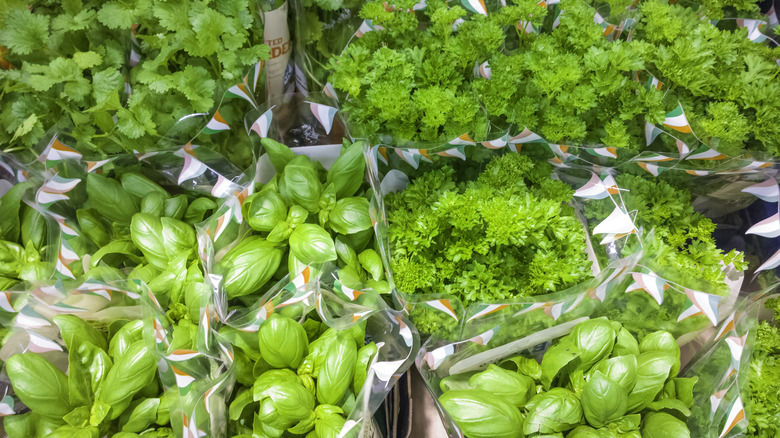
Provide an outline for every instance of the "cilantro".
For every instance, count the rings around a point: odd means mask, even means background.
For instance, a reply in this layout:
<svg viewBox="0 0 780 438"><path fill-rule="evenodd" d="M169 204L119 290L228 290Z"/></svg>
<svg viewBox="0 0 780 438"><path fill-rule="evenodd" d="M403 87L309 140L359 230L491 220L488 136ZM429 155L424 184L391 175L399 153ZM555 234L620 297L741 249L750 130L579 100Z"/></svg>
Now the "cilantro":
<svg viewBox="0 0 780 438"><path fill-rule="evenodd" d="M0 45L9 48L2 57L17 69L0 70L0 118L4 127L0 132L0 147L4 150L34 149L47 129L59 123L63 116L77 142L77 148L103 154L154 148L163 135L184 115L213 110L222 92L242 79L245 73L257 62L268 57L268 48L262 42L259 19L247 0L228 0L212 5L205 1L161 0L144 0L132 2L90 0L75 2L33 2L29 4L10 0L0 15ZM128 40L133 26L140 46L141 63L127 72ZM207 145L227 153L226 138L204 140ZM127 78L132 94L125 93Z"/></svg>

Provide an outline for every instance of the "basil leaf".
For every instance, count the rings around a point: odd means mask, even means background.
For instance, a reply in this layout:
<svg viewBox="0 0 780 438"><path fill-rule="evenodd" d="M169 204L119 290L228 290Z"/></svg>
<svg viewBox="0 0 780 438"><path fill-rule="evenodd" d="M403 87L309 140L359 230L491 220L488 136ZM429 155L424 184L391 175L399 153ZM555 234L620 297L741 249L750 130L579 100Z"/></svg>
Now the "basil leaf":
<svg viewBox="0 0 780 438"><path fill-rule="evenodd" d="M542 369L540 364L534 359L521 356L517 356L506 359L501 365L503 366L509 363L513 364L517 372L532 378L536 381L540 381L542 374Z"/></svg>
<svg viewBox="0 0 780 438"><path fill-rule="evenodd" d="M567 434L565 438L603 438L603 435L596 430L591 427L587 426L578 426Z"/></svg>
<svg viewBox="0 0 780 438"><path fill-rule="evenodd" d="M579 356L581 360L580 368L586 370L603 358L607 356L612 352L615 342L616 334L612 326L607 319L591 319L576 325L568 337L571 341L579 350Z"/></svg>
<svg viewBox="0 0 780 438"><path fill-rule="evenodd" d="M566 431L580 424L583 419L583 413L581 403L575 394L563 388L557 387L533 397L526 407L527 413L522 429L523 433L530 435L535 433L548 434Z"/></svg>
<svg viewBox="0 0 780 438"><path fill-rule="evenodd" d="M289 238L290 252L299 260L304 264L321 263L336 260L335 244L329 233L319 226L312 224L301 224L295 228Z"/></svg>
<svg viewBox="0 0 780 438"><path fill-rule="evenodd" d="M692 377L688 378L674 378L669 381L674 384L675 388L675 397L684 403L688 408L692 407L693 403L693 389L698 380L698 377Z"/></svg>
<svg viewBox="0 0 780 438"><path fill-rule="evenodd" d="M338 404L352 383L357 359L357 350L355 342L350 338L340 333L330 344L326 350L323 365L317 376L317 399L320 403L334 405Z"/></svg>
<svg viewBox="0 0 780 438"><path fill-rule="evenodd" d="M28 182L22 182L15 185L0 198L0 239L15 242L19 240L21 229L21 225L19 213L21 207L24 194L32 185Z"/></svg>
<svg viewBox="0 0 780 438"><path fill-rule="evenodd" d="M536 390L536 386L532 378L501 368L494 364L490 364L486 370L472 376L469 380L469 386L480 389L495 395L515 406L520 407L524 405L528 399L535 395Z"/></svg>
<svg viewBox="0 0 780 438"><path fill-rule="evenodd" d="M297 205L291 206L287 215L287 221L291 228L292 228L305 222L308 216L308 211L304 208Z"/></svg>
<svg viewBox="0 0 780 438"><path fill-rule="evenodd" d="M257 236L252 236L245 239L226 253L215 267L215 273L223 276L224 287L228 297L232 298L249 294L258 290L271 278L281 262L282 252L274 243Z"/></svg>
<svg viewBox="0 0 780 438"><path fill-rule="evenodd" d="M28 412L23 414L17 414L3 417L3 427L9 438L25 438L46 436L64 424L62 418L56 418L56 419L44 417L34 412Z"/></svg>
<svg viewBox="0 0 780 438"><path fill-rule="evenodd" d="M453 419L465 436L488 437L506 437L518 438L522 437L521 430L524 422L520 412L516 407L485 391L472 389L448 391L439 397L439 401L449 415Z"/></svg>
<svg viewBox="0 0 780 438"><path fill-rule="evenodd" d="M116 240L102 247L91 256L90 263L91 267L96 267L105 256L111 254L119 254L126 255L128 259L136 263L141 262L141 258L136 255L137 249L131 240Z"/></svg>
<svg viewBox="0 0 780 438"><path fill-rule="evenodd" d="M318 205L321 210L329 211L333 209L336 203L337 199L337 194L335 186L330 182L323 191L318 202Z"/></svg>
<svg viewBox="0 0 780 438"><path fill-rule="evenodd" d="M111 232L107 224L90 209L79 209L77 212L77 217L79 225L83 233L94 243L99 247L103 246L109 243L111 239Z"/></svg>
<svg viewBox="0 0 780 438"><path fill-rule="evenodd" d="M647 335L639 345L639 349L640 353L655 351L669 353L673 355L677 360L671 371L671 376L675 376L679 373L681 352L678 344L674 337L669 332L663 331L657 331Z"/></svg>
<svg viewBox="0 0 780 438"><path fill-rule="evenodd" d="M44 216L32 207L25 205L22 207L21 230L21 241L26 244L31 243L36 249L40 250L45 243L47 227L47 224Z"/></svg>
<svg viewBox="0 0 780 438"><path fill-rule="evenodd" d="M140 200L151 193L155 193L166 198L170 197L167 192L163 187L137 172L127 172L122 174L120 178L122 187L129 193Z"/></svg>
<svg viewBox="0 0 780 438"><path fill-rule="evenodd" d="M358 268L359 264L358 256L348 243L346 239L343 235L339 235L335 238L334 245L338 258L346 266L350 266L354 268Z"/></svg>
<svg viewBox="0 0 780 438"><path fill-rule="evenodd" d="M287 222L283 221L278 223L268 235L266 241L277 243L281 243L287 240L291 234L293 230Z"/></svg>
<svg viewBox="0 0 780 438"><path fill-rule="evenodd" d="M656 395L662 390L665 382L669 376L672 369L677 360L672 353L665 353L654 351L643 353L642 352L638 358L637 381L632 391L629 395L628 404L628 413L634 413L640 411L655 399Z"/></svg>
<svg viewBox="0 0 780 438"><path fill-rule="evenodd" d="M6 370L18 398L28 407L39 415L56 419L62 418L74 408L70 405L67 376L58 369L50 362L42 356L36 353L24 353L11 356L6 363Z"/></svg>
<svg viewBox="0 0 780 438"><path fill-rule="evenodd" d="M237 395L231 403L229 407L228 416L231 421L236 421L243 417L243 415L245 408L254 402L253 397L253 391L249 388L243 388Z"/></svg>
<svg viewBox="0 0 780 438"><path fill-rule="evenodd" d="M140 433L154 423L157 417L157 412L160 405L160 398L147 398L142 401L136 406L132 410L127 420L121 428L122 432L129 432Z"/></svg>
<svg viewBox="0 0 780 438"><path fill-rule="evenodd" d="M466 373L456 374L447 376L441 380L439 386L443 393L454 390L467 389L475 389L469 384L469 380L476 372L468 372Z"/></svg>
<svg viewBox="0 0 780 438"><path fill-rule="evenodd" d="M559 372L570 363L579 357L579 349L566 338L563 338L559 343L552 346L544 354L541 365L542 371L540 382L547 389L549 389L553 381Z"/></svg>
<svg viewBox="0 0 780 438"><path fill-rule="evenodd" d="M364 141L358 141L344 149L329 170L327 175L326 184L334 184L338 198L342 198L354 195L360 187L365 178L365 159L363 151Z"/></svg>
<svg viewBox="0 0 780 438"><path fill-rule="evenodd" d="M369 367L370 367L372 359L376 356L378 349L374 342L370 342L360 348L357 352L356 366L353 381L353 390L355 394L358 394L366 382Z"/></svg>
<svg viewBox="0 0 780 438"><path fill-rule="evenodd" d="M79 427L75 427L68 425L64 425L47 435L46 438L99 438L100 432L98 428L91 426Z"/></svg>
<svg viewBox="0 0 780 438"><path fill-rule="evenodd" d="M140 208L140 212L149 214L156 217L160 217L164 215L165 207L166 197L156 192L152 192L143 197L141 201Z"/></svg>
<svg viewBox="0 0 780 438"><path fill-rule="evenodd" d="M288 163L294 159L297 155L288 147L270 138L266 137L261 139L261 143L272 164L278 173L280 173L284 170Z"/></svg>
<svg viewBox="0 0 780 438"><path fill-rule="evenodd" d="M362 252L358 256L361 266L372 276L373 280L378 281L382 280L384 276L384 267L380 256L372 249L367 249Z"/></svg>
<svg viewBox="0 0 780 438"><path fill-rule="evenodd" d="M64 416L63 419L69 425L75 427L81 428L87 425L89 420L90 412L90 408L87 406L79 406Z"/></svg>
<svg viewBox="0 0 780 438"><path fill-rule="evenodd" d="M615 345L612 352L612 357L621 356L628 356L632 355L637 356L639 355L639 347L637 342L633 335L625 328L621 328L617 333Z"/></svg>
<svg viewBox="0 0 780 438"><path fill-rule="evenodd" d="M138 213L132 217L130 229L131 239L138 249L140 249L147 261L158 269L166 270L168 262L168 253L162 238L163 234L163 225L161 219L146 213Z"/></svg>
<svg viewBox="0 0 780 438"><path fill-rule="evenodd" d="M633 355L628 356L620 356L601 361L597 365L592 368L591 373L596 372L601 372L607 378L617 383L628 393L633 389L637 379L637 358Z"/></svg>
<svg viewBox="0 0 780 438"><path fill-rule="evenodd" d="M108 351L110 357L115 361L124 355L131 345L142 338L143 320L135 320L124 325L117 331L110 341Z"/></svg>
<svg viewBox="0 0 780 438"><path fill-rule="evenodd" d="M685 417L690 416L691 412L687 406L681 401L677 399L672 398L662 399L663 400L654 401L647 405L646 409L653 411L675 411L681 414Z"/></svg>
<svg viewBox="0 0 780 438"><path fill-rule="evenodd" d="M185 263L190 253L194 252L197 244L195 232L192 226L182 221L172 218L164 217L160 219L162 226L162 242L167 254L167 259L169 262L180 256Z"/></svg>
<svg viewBox="0 0 780 438"><path fill-rule="evenodd" d="M642 438L690 438L690 431L685 423L671 415L664 413L650 412L644 418L642 429Z"/></svg>
<svg viewBox="0 0 780 438"><path fill-rule="evenodd" d="M581 401L584 414L589 424L595 427L601 427L613 420L622 417L626 412L628 400L627 394L620 384L609 379L599 371L595 371L591 376L584 388L581 395Z"/></svg>
<svg viewBox="0 0 780 438"><path fill-rule="evenodd" d="M297 368L305 355L308 345L308 341L305 330L297 321L273 313L260 327L258 333L259 349L263 359L274 368Z"/></svg>
<svg viewBox="0 0 780 438"><path fill-rule="evenodd" d="M335 203L335 205L330 213L329 220L329 225L335 232L346 235L352 234L372 228L372 222L369 213L369 204L368 199L353 197L341 199Z"/></svg>
<svg viewBox="0 0 780 438"><path fill-rule="evenodd" d="M313 166L302 164L297 164L301 161L298 158L308 160L308 157L300 156L289 163L285 168L281 181L283 191L287 196L290 201L303 207L311 213L315 213L319 210L319 206L318 202L322 191L322 185L316 171Z"/></svg>
<svg viewBox="0 0 780 438"><path fill-rule="evenodd" d="M179 195L174 197L166 199L164 202L164 216L172 219L179 220L183 218L188 206L188 201L186 195Z"/></svg>
<svg viewBox="0 0 780 438"><path fill-rule="evenodd" d="M96 398L111 406L111 411L108 419L115 419L126 409L135 394L150 382L156 375L156 361L153 353L145 344L144 340L139 340L130 345L123 355L116 362L96 392Z"/></svg>
<svg viewBox="0 0 780 438"><path fill-rule="evenodd" d="M98 174L90 173L87 177L86 189L88 198L91 204L106 217L112 221L122 224L129 223L132 216L139 211L138 201L133 197L116 181Z"/></svg>
<svg viewBox="0 0 780 438"><path fill-rule="evenodd" d="M256 193L248 197L245 201L242 207L242 212L248 223L251 228L258 231L271 231L280 222L284 221L287 215L287 207L279 194L274 191L265 191Z"/></svg>
<svg viewBox="0 0 780 438"><path fill-rule="evenodd" d="M192 225L202 221L206 213L217 208L217 204L211 199L204 197L199 197L192 201L187 208L184 217L184 221Z"/></svg>

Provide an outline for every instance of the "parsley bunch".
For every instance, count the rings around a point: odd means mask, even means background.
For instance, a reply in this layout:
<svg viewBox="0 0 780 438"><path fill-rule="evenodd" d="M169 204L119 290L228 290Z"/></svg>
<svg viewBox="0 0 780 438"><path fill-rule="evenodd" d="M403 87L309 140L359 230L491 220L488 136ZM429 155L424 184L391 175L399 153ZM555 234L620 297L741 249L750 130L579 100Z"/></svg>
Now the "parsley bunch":
<svg viewBox="0 0 780 438"><path fill-rule="evenodd" d="M385 8L384 4L376 1L366 3L359 13L362 18L371 20L376 29L353 41L340 56L332 58L327 66L331 72L330 81L335 88L349 94L343 108L350 119L370 137L388 133L398 139L425 142L448 140L466 133L483 139L487 132L487 118L472 90L471 83L475 65L484 61L501 49L505 39L503 27L512 21L507 13L499 12L486 17L481 15L466 16L466 10L459 6L451 6L440 0L428 2L423 11L410 12L416 0L396 1L396 9Z"/></svg>
<svg viewBox="0 0 780 438"><path fill-rule="evenodd" d="M765 438L777 436L780 432L780 413L777 409L780 390L780 331L776 325L780 312L780 300L775 299L766 301L766 307L774 311L774 322L761 321L758 326L756 339L749 369L749 384L750 396L745 406L750 421L746 435L747 437Z"/></svg>
<svg viewBox="0 0 780 438"><path fill-rule="evenodd" d="M386 200L392 270L396 287L404 293L448 294L458 297L465 306L474 303L545 294L565 289L592 277L591 262L587 260L585 231L568 202L574 194L568 185L549 178L552 168L545 162L534 163L526 156L511 153L496 157L488 163L476 181L459 182L452 167L446 166L426 173L409 184L402 192L389 195Z"/></svg>
<svg viewBox="0 0 780 438"><path fill-rule="evenodd" d="M268 47L262 44L262 32L258 32L259 20L249 0L201 1L169 0L137 0L129 2L75 1L54 2L5 0L6 7L0 8L0 44L8 48L5 59L17 68L0 72L0 118L5 128L0 134L0 147L13 150L32 147L44 136L44 131L64 116L81 150L100 154L149 149L184 115L212 110L220 93L240 81L251 66L268 56ZM126 70L131 29L135 29L140 46L142 62L130 70Z"/></svg>
<svg viewBox="0 0 780 438"><path fill-rule="evenodd" d="M694 211L691 205L691 195L689 191L676 188L661 179L622 174L616 177L617 186L626 190L620 193L628 212L636 212L635 225L642 228L647 232L653 231L654 239L645 242L645 251L653 256L653 262L661 268L670 268L662 272L669 280L684 284L699 280L720 285L719 289L707 291L723 295L728 292L725 285L725 275L721 268L733 262L738 270L744 268L743 253L733 250L726 254L718 248L712 235L716 226L710 219ZM585 209L586 217L596 225L614 211L614 204L607 201L588 201ZM625 242L629 247L637 244L636 239ZM626 252L630 253L637 249L628 247Z"/></svg>

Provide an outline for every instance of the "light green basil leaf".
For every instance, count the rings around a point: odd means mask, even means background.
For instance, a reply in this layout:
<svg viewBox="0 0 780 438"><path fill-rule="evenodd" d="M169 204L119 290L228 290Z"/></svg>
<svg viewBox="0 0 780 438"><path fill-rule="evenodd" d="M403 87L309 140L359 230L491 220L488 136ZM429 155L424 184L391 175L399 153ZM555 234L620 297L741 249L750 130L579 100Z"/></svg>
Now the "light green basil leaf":
<svg viewBox="0 0 780 438"><path fill-rule="evenodd" d="M642 429L642 438L690 438L690 431L685 423L671 415L664 413L650 412L644 418Z"/></svg>
<svg viewBox="0 0 780 438"><path fill-rule="evenodd" d="M188 206L188 201L186 195L179 195L174 197L166 199L164 202L164 216L172 219L179 220L183 218Z"/></svg>
<svg viewBox="0 0 780 438"><path fill-rule="evenodd" d="M465 436L485 437L522 438L523 418L519 410L514 406L488 392L476 389L450 390L439 397L439 401L449 415L459 427Z"/></svg>
<svg viewBox="0 0 780 438"><path fill-rule="evenodd" d="M58 327L65 342L67 349L77 351L81 344L87 342L91 343L99 348L104 350L108 349L108 344L104 336L89 324L85 321L78 317L73 315L60 315L53 317L53 321Z"/></svg>
<svg viewBox="0 0 780 438"><path fill-rule="evenodd" d="M567 434L565 438L603 438L603 436L595 429L591 427L587 426L578 426Z"/></svg>
<svg viewBox="0 0 780 438"><path fill-rule="evenodd" d="M477 372L468 372L466 373L456 374L447 376L443 378L440 382L439 386L443 393L454 390L467 389L474 389L469 382L469 379Z"/></svg>
<svg viewBox="0 0 780 438"><path fill-rule="evenodd" d="M698 377L682 378L675 377L669 381L675 385L675 398L681 401L689 408L693 406L693 389L698 380Z"/></svg>
<svg viewBox="0 0 780 438"><path fill-rule="evenodd" d="M373 228L369 228L369 229L348 235L345 237L349 240L350 245L356 252L360 252L364 250L372 240L374 236L374 232Z"/></svg>
<svg viewBox="0 0 780 438"><path fill-rule="evenodd" d="M126 422L122 427L121 430L125 432L129 432L140 433L154 423L157 417L157 411L160 405L160 398L147 398L142 401L136 406L132 410Z"/></svg>
<svg viewBox="0 0 780 438"><path fill-rule="evenodd" d="M162 238L163 234L163 227L162 222L159 218L146 213L138 213L132 217L131 228L131 239L136 246L143 254L149 263L159 269L164 270L167 268L168 260L168 253Z"/></svg>
<svg viewBox="0 0 780 438"><path fill-rule="evenodd" d="M270 242L276 243L280 243L284 242L288 240L293 230L290 226L287 221L283 221L278 223L268 235L266 239Z"/></svg>
<svg viewBox="0 0 780 438"><path fill-rule="evenodd" d="M599 318L597 319L590 319L576 325L568 337L571 341L579 350L579 356L581 360L580 368L587 370L597 362L611 353L615 343L616 334L609 320Z"/></svg>
<svg viewBox="0 0 780 438"><path fill-rule="evenodd" d="M305 270L308 265L303 263L295 257L293 253L288 253L288 273L293 279L299 275Z"/></svg>
<svg viewBox="0 0 780 438"><path fill-rule="evenodd" d="M165 209L165 202L167 198L159 193L155 192L151 192L142 198L140 206L140 212L147 213L156 217L160 217L164 215Z"/></svg>
<svg viewBox="0 0 780 438"><path fill-rule="evenodd" d="M123 355L118 359L96 392L96 398L111 406L111 411L108 419L115 419L126 409L135 394L148 384L156 375L157 370L155 357L152 351L145 345L145 341L139 340L130 345Z"/></svg>
<svg viewBox="0 0 780 438"><path fill-rule="evenodd" d="M335 244L329 233L319 226L312 224L301 224L294 229L289 240L291 253L304 264L321 263L336 260Z"/></svg>
<svg viewBox="0 0 780 438"><path fill-rule="evenodd" d="M128 259L138 264L142 260L137 254L137 249L135 245L131 240L115 240L108 244L103 246L95 252L90 260L90 266L93 268L98 266L100 262L106 255L115 254L119 254L127 256Z"/></svg>
<svg viewBox="0 0 780 438"><path fill-rule="evenodd" d="M137 172L127 172L122 174L120 178L122 187L129 193L140 200L150 193L156 193L166 198L170 197L167 192L163 187Z"/></svg>
<svg viewBox="0 0 780 438"><path fill-rule="evenodd" d="M96 400L92 406L90 410L90 417L89 421L92 426L97 426L103 423L103 421L111 410L111 406L105 403L100 400Z"/></svg>
<svg viewBox="0 0 780 438"><path fill-rule="evenodd" d="M228 251L215 268L215 273L223 276L225 290L229 298L241 296L255 292L260 288L271 278L281 262L282 252L274 243L257 236L250 236Z"/></svg>
<svg viewBox="0 0 780 438"><path fill-rule="evenodd" d="M583 413L581 403L575 394L563 388L556 387L535 396L531 399L526 407L527 413L522 429L523 433L530 435L536 433L546 434L562 432L570 429L580 424L583 419Z"/></svg>
<svg viewBox="0 0 780 438"><path fill-rule="evenodd" d="M367 374L372 360L377 353L378 349L374 342L371 342L359 348L357 354L356 366L353 381L353 390L355 394L358 394L366 382Z"/></svg>
<svg viewBox="0 0 780 438"><path fill-rule="evenodd" d="M305 222L308 216L308 211L304 208L298 205L294 205L290 207L286 220L292 229L296 226Z"/></svg>
<svg viewBox="0 0 780 438"><path fill-rule="evenodd" d="M229 407L228 415L229 419L233 421L237 421L242 418L246 407L254 402L253 397L253 393L252 389L248 388L243 388L235 397Z"/></svg>
<svg viewBox="0 0 780 438"><path fill-rule="evenodd" d="M372 249L367 249L360 253L358 257L361 265L372 277L376 281L381 281L384 277L384 267L380 256Z"/></svg>
<svg viewBox="0 0 780 438"><path fill-rule="evenodd" d="M29 412L22 414L17 414L3 417L3 427L9 438L25 438L46 436L64 424L63 418L50 418L42 416L34 412Z"/></svg>
<svg viewBox="0 0 780 438"><path fill-rule="evenodd" d="M197 244L194 230L192 226L182 221L173 218L161 217L162 231L162 241L167 254L167 259L169 262L180 256L182 261L186 262L189 254L195 251Z"/></svg>
<svg viewBox="0 0 780 438"><path fill-rule="evenodd" d="M109 343L108 353L111 358L116 361L123 356L131 345L137 341L142 339L143 324L143 320L135 320L125 324L114 334Z"/></svg>
<svg viewBox="0 0 780 438"><path fill-rule="evenodd" d="M245 201L242 207L242 212L250 227L255 230L264 232L273 230L276 225L285 220L287 212L287 207L279 194L274 191L265 191L256 193L248 197Z"/></svg>
<svg viewBox="0 0 780 438"><path fill-rule="evenodd" d="M687 406L681 401L677 399L672 398L668 398L657 401L654 401L647 405L646 409L657 412L662 411L675 411L682 415L686 417L690 416L691 412Z"/></svg>
<svg viewBox="0 0 780 438"><path fill-rule="evenodd" d="M591 375L582 392L581 397L582 406L585 417L590 425L598 428L603 426L611 421L623 416L626 412L628 400L627 393L620 384L611 380L599 371L597 371Z"/></svg>
<svg viewBox="0 0 780 438"><path fill-rule="evenodd" d="M350 266L357 269L359 265L359 260L355 251L352 249L344 235L338 235L334 241L334 246L338 257L341 262L346 266Z"/></svg>
<svg viewBox="0 0 780 438"><path fill-rule="evenodd" d="M336 203L337 199L336 187L331 183L327 184L320 197L319 202L319 206L320 210L329 211L333 209Z"/></svg>
<svg viewBox="0 0 780 438"><path fill-rule="evenodd" d="M335 232L346 235L352 234L372 228L372 223L369 212L369 201L364 198L352 197L338 200L329 215L329 225Z"/></svg>
<svg viewBox="0 0 780 438"><path fill-rule="evenodd" d="M42 356L36 353L24 353L11 356L6 363L6 370L14 389L16 396L28 407L39 415L56 419L60 419L73 409L70 402L67 376L58 369L50 362Z"/></svg>
<svg viewBox="0 0 780 438"><path fill-rule="evenodd" d="M629 356L619 356L603 360L594 366L591 370L591 374L594 372L600 372L609 379L620 384L623 389L628 393L633 389L637 379L637 369L638 365L636 356L631 355Z"/></svg>
<svg viewBox="0 0 780 438"><path fill-rule="evenodd" d="M640 353L655 351L671 353L678 360L672 368L671 375L675 376L679 373L681 352L678 344L674 337L669 332L663 331L657 331L647 335L639 344L639 349Z"/></svg>
<svg viewBox="0 0 780 438"><path fill-rule="evenodd" d="M71 426L80 428L86 426L89 420L90 410L89 406L79 406L64 416L63 419L67 424Z"/></svg>
<svg viewBox="0 0 780 438"><path fill-rule="evenodd" d="M93 173L89 173L87 177L86 189L89 201L100 213L112 221L122 224L128 224L131 219L139 210L138 200L132 196L115 180Z"/></svg>
<svg viewBox="0 0 780 438"><path fill-rule="evenodd" d="M188 206L184 216L184 221L192 225L202 221L206 213L217 208L217 204L211 199L204 197L199 197L192 201Z"/></svg>
<svg viewBox="0 0 780 438"><path fill-rule="evenodd" d="M532 378L536 381L541 381L542 369L539 363L534 359L521 356L515 356L505 360L500 364L503 366L509 363L513 364L517 372Z"/></svg>
<svg viewBox="0 0 780 438"><path fill-rule="evenodd" d="M288 147L270 138L266 137L261 139L261 143L272 164L278 173L282 173L288 163L294 159L297 155Z"/></svg>
<svg viewBox="0 0 780 438"><path fill-rule="evenodd" d="M308 341L305 330L297 321L273 313L260 327L258 334L260 352L264 360L274 368L297 368L306 354Z"/></svg>
<svg viewBox="0 0 780 438"><path fill-rule="evenodd" d="M670 373L677 360L672 353L667 353L655 351L650 351L645 353L641 353L638 358L637 381L632 391L629 395L628 404L628 412L631 413L639 412L655 399L656 395L663 389L665 381L669 378Z"/></svg>
<svg viewBox="0 0 780 438"><path fill-rule="evenodd" d="M536 386L534 381L530 377L501 368L494 364L490 364L486 370L472 376L469 380L469 386L480 389L493 394L498 397L518 407L522 407L536 392Z"/></svg>
<svg viewBox="0 0 780 438"><path fill-rule="evenodd" d="M326 350L323 364L317 376L317 398L320 403L334 405L338 404L352 383L357 359L357 350L355 342L349 337L339 334L330 344Z"/></svg>
<svg viewBox="0 0 780 438"><path fill-rule="evenodd" d="M364 141L358 141L353 144L343 149L340 155L331 167L327 175L326 184L334 184L338 198L353 196L361 186L365 178L365 158L363 152Z"/></svg>
<svg viewBox="0 0 780 438"><path fill-rule="evenodd" d="M65 425L56 429L56 430L45 436L45 438L100 438L100 432L98 428L93 426L75 427L69 425Z"/></svg>
<svg viewBox="0 0 780 438"><path fill-rule="evenodd" d="M631 333L626 328L621 328L617 333L615 345L612 352L612 357L620 356L639 355L639 349L637 341Z"/></svg>
<svg viewBox="0 0 780 438"><path fill-rule="evenodd" d="M282 176L281 183L282 195L286 194L290 201L303 207L311 213L315 213L319 210L319 206L318 202L322 191L322 184L319 179L316 171L311 165L301 164L297 164L303 159L308 160L308 157L300 156L289 163L286 167Z"/></svg>

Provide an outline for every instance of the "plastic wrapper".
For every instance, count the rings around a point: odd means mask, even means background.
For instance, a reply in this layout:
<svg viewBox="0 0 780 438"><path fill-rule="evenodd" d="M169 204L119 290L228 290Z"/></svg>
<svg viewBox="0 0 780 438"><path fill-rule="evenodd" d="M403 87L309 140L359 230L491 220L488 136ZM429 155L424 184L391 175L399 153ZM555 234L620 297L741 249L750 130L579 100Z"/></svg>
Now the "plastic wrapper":
<svg viewBox="0 0 780 438"><path fill-rule="evenodd" d="M736 437L747 425L740 393L744 392L746 373L739 374L740 368L745 369L750 356L750 338L755 320L753 313L755 307L741 301L721 322L708 333L709 338L692 361L682 367L678 377L698 377L693 389L692 415L686 421L693 437ZM539 361L554 341L568 334L574 326L594 315L585 314L542 330L536 330L528 326L528 330L515 332L511 342L497 336L506 327L512 324L512 319L520 320L528 318L527 313L508 316L491 330L479 336L454 342L432 336L422 347L415 361L433 398L449 436L463 436L457 426L437 399L443 393L439 383L446 377L471 371L483 371L490 364L498 364L509 357L520 355ZM636 329L647 333L664 328L651 317L634 323L633 327L623 326L634 334ZM611 306L605 303L595 309Z"/></svg>
<svg viewBox="0 0 780 438"><path fill-rule="evenodd" d="M730 275L730 283L695 282L687 279L685 271L655 265L653 250L643 250L643 243L652 239L652 230L640 230L634 225L632 213L626 210L613 176L606 172L602 175L580 170L557 170L552 176L578 188L569 204L575 207L587 236L586 250L592 263L594 278L547 295L533 296L487 302L475 302L467 306L456 296L445 294L422 294L401 290L393 280L393 249L389 237L388 208L385 198L389 193L400 191L425 172L453 164L461 181L472 181L484 167L484 162L502 152L471 144L448 149L418 150L377 145L366 149L369 165L369 178L375 193L372 205L381 252L396 301L407 313L423 334L434 333L440 337L452 339L468 338L479 335L509 315L532 312L524 318L515 320L539 330L584 314L590 315L603 302L629 300L638 309L660 311L659 320L666 321L668 329L674 329L676 321L691 318L685 332L693 332L715 324L721 319L717 312L718 303L733 303L739 290L742 275L732 267L723 267ZM602 202L611 214L599 223L587 223L582 214L583 202ZM427 323L434 321L439 325L433 329L420 327L421 318ZM515 337L511 333L503 332L499 337ZM510 154L514 148L510 145L504 150Z"/></svg>
<svg viewBox="0 0 780 438"><path fill-rule="evenodd" d="M0 359L4 363L14 354L29 352L40 353L64 372L68 371L68 352L58 326L52 322L52 318L59 315L74 315L86 321L103 332L110 331L109 326L115 321L140 319L141 315L139 296L149 290L144 284L138 281L122 281L106 282L90 279L81 283L70 280L52 281L34 286L22 284L0 294L0 322L7 330L4 334L4 341L0 350ZM0 389L3 395L0 405L0 417L24 413L27 409L15 396L8 377L4 369L0 377Z"/></svg>

